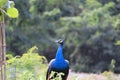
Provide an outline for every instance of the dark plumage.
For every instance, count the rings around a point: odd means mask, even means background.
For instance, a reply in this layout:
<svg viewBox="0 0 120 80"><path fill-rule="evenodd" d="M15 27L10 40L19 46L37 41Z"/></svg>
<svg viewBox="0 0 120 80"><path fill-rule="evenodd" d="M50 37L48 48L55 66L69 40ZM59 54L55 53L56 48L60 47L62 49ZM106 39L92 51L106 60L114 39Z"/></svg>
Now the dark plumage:
<svg viewBox="0 0 120 80"><path fill-rule="evenodd" d="M67 80L67 78L69 71L69 62L68 61L64 59L63 54L63 41L65 40L61 40L61 39L57 41L60 45L58 48L55 59L52 59L49 64L46 76L46 80L51 80L50 77L50 75L51 71L60 72L64 73L64 75L62 75L62 80ZM55 75L54 74L54 76L55 76Z"/></svg>

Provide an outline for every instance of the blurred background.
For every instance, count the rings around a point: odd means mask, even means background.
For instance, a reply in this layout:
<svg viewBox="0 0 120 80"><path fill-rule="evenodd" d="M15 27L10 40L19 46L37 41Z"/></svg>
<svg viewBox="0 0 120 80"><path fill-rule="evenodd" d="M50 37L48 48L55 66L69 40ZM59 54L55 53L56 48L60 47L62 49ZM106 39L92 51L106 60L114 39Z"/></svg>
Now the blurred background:
<svg viewBox="0 0 120 80"><path fill-rule="evenodd" d="M6 17L5 24L6 22L6 32L7 50L7 54L12 54L13 56L20 55L21 55L33 46L37 46L39 50L39 54L44 56L47 58L48 62L53 58L55 57L56 51L58 46L56 42L54 41L60 38L66 37L66 39L64 49L64 57L70 61L71 69L78 72L103 72L104 70L108 70L112 69L115 73L120 73L120 0L14 0L15 4L15 7L18 8L20 14L18 19L10 19Z"/></svg>

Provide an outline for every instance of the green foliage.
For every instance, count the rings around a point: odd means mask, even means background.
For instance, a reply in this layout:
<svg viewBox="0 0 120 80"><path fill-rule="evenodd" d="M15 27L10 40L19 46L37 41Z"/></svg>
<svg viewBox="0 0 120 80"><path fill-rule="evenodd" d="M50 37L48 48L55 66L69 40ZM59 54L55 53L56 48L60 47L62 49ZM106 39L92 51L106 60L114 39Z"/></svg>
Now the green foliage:
<svg viewBox="0 0 120 80"><path fill-rule="evenodd" d="M47 16L55 16L56 14L60 14L60 10L56 8L54 9L53 10L49 12L45 12L44 15Z"/></svg>
<svg viewBox="0 0 120 80"><path fill-rule="evenodd" d="M90 9L98 8L102 6L103 5L96 0L86 0L86 7L88 7Z"/></svg>
<svg viewBox="0 0 120 80"><path fill-rule="evenodd" d="M115 65L116 61L113 59L112 58L111 63L109 67L109 70L113 72L114 72Z"/></svg>
<svg viewBox="0 0 120 80"><path fill-rule="evenodd" d="M1 0L0 3L0 13L2 13L2 15L0 15L0 17L5 16L3 15L5 14L10 17L11 18L17 18L19 14L18 10L16 10L18 9L13 6L15 5L13 1L5 0ZM3 5L4 7L6 3L7 4L8 2L7 12L4 10ZM4 19L3 19L0 21L4 21ZM3 13L4 13L4 14L3 14Z"/></svg>
<svg viewBox="0 0 120 80"><path fill-rule="evenodd" d="M103 6L95 7L93 10L85 9L86 11L79 15L81 16L73 17L65 17L61 19L61 25L63 26L70 27L68 28L61 28L58 30L60 35L63 34L63 31L65 32L64 34L67 34L68 41L67 45L68 49L70 49L74 47L72 46L76 46L72 55L71 56L73 62L77 64L75 65L74 66L75 70L79 71L78 70L85 72L95 72L100 70L101 71L108 70L108 69L110 62L112 59L113 58L116 60L118 60L118 58L115 58L115 55L118 55L118 50L119 46L114 46L114 44L119 38L119 31L117 33L116 28L115 30L113 26L114 22L113 22L115 19L113 15L112 17L110 11L108 10L115 6L114 5L111 1L110 3L106 4ZM68 53L70 53L69 51ZM93 65L95 66L92 66ZM85 67L82 67L83 66Z"/></svg>
<svg viewBox="0 0 120 80"><path fill-rule="evenodd" d="M32 46L37 44L38 48L40 48L39 52L50 60L55 56L57 45L56 47L55 40L57 39L63 37L61 36L66 36L65 49L65 58L69 59L73 68L77 71L88 72L102 72L105 70L109 70L112 58L113 59L114 59L116 63L115 62L116 65L113 71L117 72L118 74L120 71L120 66L119 61L120 61L119 57L120 49L119 43L120 37L120 16L120 12L119 8L120 2L119 0L70 0L21 0L15 0L15 4L16 3L15 7L19 9L19 19L15 20L6 21L8 27L6 27L6 34L8 53L11 52L16 55L23 55L20 53L22 53Z"/></svg>
<svg viewBox="0 0 120 80"><path fill-rule="evenodd" d="M7 11L8 15L10 18L14 18L18 17L18 10L15 8L8 8Z"/></svg>
<svg viewBox="0 0 120 80"><path fill-rule="evenodd" d="M0 7L4 7L2 6L6 4L5 3L8 1L6 0L1 0L0 3Z"/></svg>
<svg viewBox="0 0 120 80"><path fill-rule="evenodd" d="M47 67L46 60L44 56L39 56L36 50L39 49L35 46L34 46L25 53L23 54L25 55L21 56L12 57L11 54L7 55L8 58L7 63L7 80L45 80L45 78ZM68 76L69 78L67 79L72 80L89 80L87 79L92 80L119 80L120 76L119 75L115 75L113 72L109 71L110 72L106 71L102 73L98 75L99 74L75 74L77 73L71 74L71 71L70 74ZM61 76L65 74L62 73L52 72L51 73L50 77L53 77L54 74L57 74L55 78L51 80L62 80L61 77ZM113 59L111 62L112 63L114 63Z"/></svg>
<svg viewBox="0 0 120 80"><path fill-rule="evenodd" d="M60 73L52 71L50 75L50 78L54 78L51 80L62 80L62 75L63 77L64 73ZM56 77L53 76L56 74Z"/></svg>
<svg viewBox="0 0 120 80"><path fill-rule="evenodd" d="M108 80L115 80L115 78L113 72L109 71L110 72L104 71L102 74L102 75L107 77Z"/></svg>
<svg viewBox="0 0 120 80"><path fill-rule="evenodd" d="M119 40L114 44L119 45L120 45L120 40Z"/></svg>
<svg viewBox="0 0 120 80"><path fill-rule="evenodd" d="M34 47L33 47L27 51L27 52L22 55L24 56L19 57L21 56L17 56L12 58L10 54L9 56L10 56L9 60L7 60L7 65L8 63L7 68L8 71L7 72L8 80L11 80L16 77L17 78L20 80L31 80L29 79L35 80L39 80L42 76L42 79L45 79L45 72L47 71L45 71L47 67L46 65L46 61L47 61L45 57L41 56L38 56L40 55L36 52L37 48L35 45ZM13 67L16 71L15 72L11 72L11 70ZM16 76L12 75L13 73L17 75ZM10 76L11 75L13 76Z"/></svg>

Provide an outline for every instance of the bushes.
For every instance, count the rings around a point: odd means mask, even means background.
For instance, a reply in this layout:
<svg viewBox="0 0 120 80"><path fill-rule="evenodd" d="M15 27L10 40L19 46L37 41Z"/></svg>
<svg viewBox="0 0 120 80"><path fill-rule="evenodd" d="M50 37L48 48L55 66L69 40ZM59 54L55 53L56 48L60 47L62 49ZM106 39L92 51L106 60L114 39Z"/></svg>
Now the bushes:
<svg viewBox="0 0 120 80"><path fill-rule="evenodd" d="M34 46L21 56L11 57L12 56L8 55L9 60L8 58L7 63L8 64L7 67L7 80L15 80L13 79L17 78L17 80L31 80L29 79L36 80L40 80L40 78L45 79L45 77L47 65L46 62L47 64L46 60L47 61L45 57L41 56L38 56L40 55L36 52L37 48L37 47Z"/></svg>

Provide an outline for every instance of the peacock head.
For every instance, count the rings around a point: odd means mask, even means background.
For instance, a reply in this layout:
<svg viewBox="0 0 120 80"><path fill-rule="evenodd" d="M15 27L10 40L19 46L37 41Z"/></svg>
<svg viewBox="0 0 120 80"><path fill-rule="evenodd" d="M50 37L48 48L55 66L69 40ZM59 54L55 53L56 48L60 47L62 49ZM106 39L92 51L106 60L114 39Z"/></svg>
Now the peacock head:
<svg viewBox="0 0 120 80"><path fill-rule="evenodd" d="M64 43L64 40L66 39L57 39L59 40L55 41L61 45L65 44Z"/></svg>

